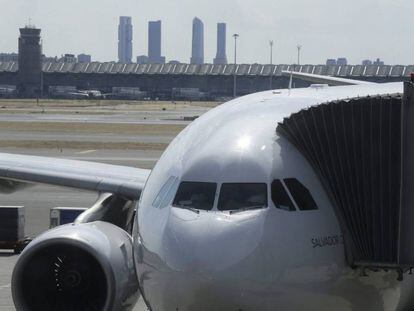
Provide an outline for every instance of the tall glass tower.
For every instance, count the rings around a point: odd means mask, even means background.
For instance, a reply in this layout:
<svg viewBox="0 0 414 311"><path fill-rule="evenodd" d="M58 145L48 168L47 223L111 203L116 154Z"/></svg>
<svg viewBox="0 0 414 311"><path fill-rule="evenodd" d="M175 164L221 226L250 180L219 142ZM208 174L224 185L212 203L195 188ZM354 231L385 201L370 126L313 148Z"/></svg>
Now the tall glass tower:
<svg viewBox="0 0 414 311"><path fill-rule="evenodd" d="M217 26L217 51L216 56L213 61L214 64L227 64L226 47L226 24L224 23L218 23Z"/></svg>
<svg viewBox="0 0 414 311"><path fill-rule="evenodd" d="M191 64L203 64L204 62L204 27L203 23L199 18L195 17L193 20L192 37L192 55L190 61Z"/></svg>
<svg viewBox="0 0 414 311"><path fill-rule="evenodd" d="M118 58L119 62L124 63L132 63L132 37L133 27L131 21L131 17L124 16L120 16L118 30Z"/></svg>
<svg viewBox="0 0 414 311"><path fill-rule="evenodd" d="M165 57L161 57L161 21L159 20L157 21L150 21L148 25L148 62L151 63L165 63Z"/></svg>

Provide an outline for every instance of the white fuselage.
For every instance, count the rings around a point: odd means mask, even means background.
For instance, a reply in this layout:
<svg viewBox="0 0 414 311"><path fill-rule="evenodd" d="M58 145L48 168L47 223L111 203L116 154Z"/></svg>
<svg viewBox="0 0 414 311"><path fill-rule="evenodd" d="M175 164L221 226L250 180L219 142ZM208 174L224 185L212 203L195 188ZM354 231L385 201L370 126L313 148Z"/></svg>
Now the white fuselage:
<svg viewBox="0 0 414 311"><path fill-rule="evenodd" d="M370 277L360 277L360 271L349 268L346 263L340 228L331 203L319 179L307 161L289 141L276 133L276 127L284 118L307 107L338 99L377 94L402 93L402 83L272 91L245 96L222 105L205 114L188 126L169 146L151 173L140 199L134 233L135 261L141 289L153 311L170 310L385 310L405 310L411 303L414 276L408 275L399 283L395 273L368 273ZM268 207L234 213L217 210L217 203L222 183L266 183L268 188ZM318 210L300 211L288 211L276 208L271 196L271 184L274 179L296 178L309 190L318 206ZM214 206L210 211L201 210L197 213L191 210L173 207L172 202L181 181L217 183ZM154 203L162 192L162 204Z"/></svg>

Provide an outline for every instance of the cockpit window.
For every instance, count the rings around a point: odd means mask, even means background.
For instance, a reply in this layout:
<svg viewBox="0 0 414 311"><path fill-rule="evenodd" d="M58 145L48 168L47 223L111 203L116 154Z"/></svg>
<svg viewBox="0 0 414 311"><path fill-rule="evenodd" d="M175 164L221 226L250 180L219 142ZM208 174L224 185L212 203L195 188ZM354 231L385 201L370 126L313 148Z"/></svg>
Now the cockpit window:
<svg viewBox="0 0 414 311"><path fill-rule="evenodd" d="M213 208L215 196L217 185L216 183L200 182L181 182L174 200L173 202L173 206L178 207L187 208L191 208L199 210L210 210Z"/></svg>
<svg viewBox="0 0 414 311"><path fill-rule="evenodd" d="M267 207L267 185L264 183L223 183L221 187L219 199L218 204L218 209L224 211L247 209L262 208Z"/></svg>
<svg viewBox="0 0 414 311"><path fill-rule="evenodd" d="M318 208L309 190L299 181L295 178L288 178L283 180L285 184L289 190L297 205L300 210L317 210Z"/></svg>
<svg viewBox="0 0 414 311"><path fill-rule="evenodd" d="M288 211L294 211L296 210L293 203L283 185L281 181L279 180L274 180L271 185L271 192L272 200L274 204L277 208L282 209Z"/></svg>
<svg viewBox="0 0 414 311"><path fill-rule="evenodd" d="M179 179L177 177L171 176L161 188L158 194L154 200L152 204L155 208L163 208L167 206L171 201L174 194L177 189Z"/></svg>

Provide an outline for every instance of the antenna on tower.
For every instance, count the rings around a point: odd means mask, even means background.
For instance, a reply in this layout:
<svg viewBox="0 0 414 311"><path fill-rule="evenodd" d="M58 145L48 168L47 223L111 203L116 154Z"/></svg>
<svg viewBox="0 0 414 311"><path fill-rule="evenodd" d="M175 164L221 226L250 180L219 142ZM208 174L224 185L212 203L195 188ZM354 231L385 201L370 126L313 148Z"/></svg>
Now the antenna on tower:
<svg viewBox="0 0 414 311"><path fill-rule="evenodd" d="M32 20L29 16L28 25L27 23L26 28L35 28L35 26L36 25L32 24Z"/></svg>

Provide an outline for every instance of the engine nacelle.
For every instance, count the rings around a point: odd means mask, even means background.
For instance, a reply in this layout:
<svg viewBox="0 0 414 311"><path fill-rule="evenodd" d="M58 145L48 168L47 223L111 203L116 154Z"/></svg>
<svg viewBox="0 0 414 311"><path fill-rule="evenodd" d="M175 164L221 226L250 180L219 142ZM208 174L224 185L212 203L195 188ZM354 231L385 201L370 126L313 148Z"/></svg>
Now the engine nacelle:
<svg viewBox="0 0 414 311"><path fill-rule="evenodd" d="M139 287L133 259L132 242L130 235L118 227L109 223L97 221L90 223L65 225L45 232L30 243L20 256L15 266L12 277L12 289L13 299L17 310L33 311L46 310L131 310L139 298Z"/></svg>

